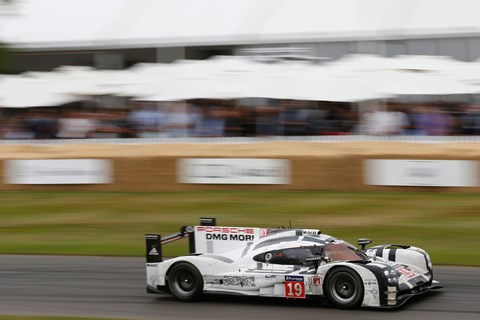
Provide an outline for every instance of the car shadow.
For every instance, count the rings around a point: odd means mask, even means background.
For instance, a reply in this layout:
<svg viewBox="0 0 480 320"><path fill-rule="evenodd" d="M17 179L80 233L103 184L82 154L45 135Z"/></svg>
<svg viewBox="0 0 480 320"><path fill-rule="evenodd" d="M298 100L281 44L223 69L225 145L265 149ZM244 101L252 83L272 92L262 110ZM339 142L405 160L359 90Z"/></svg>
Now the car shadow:
<svg viewBox="0 0 480 320"><path fill-rule="evenodd" d="M337 309L329 304L329 302L322 298L292 299L269 297L246 296L242 295L204 294L199 301L193 303L210 303L220 305L229 305L234 304L242 306L274 306L278 308L314 308ZM362 307L361 310L376 312L398 312L406 308L418 305L434 296L441 294L441 291L432 291L418 296L414 296L401 306L396 308L382 308ZM155 300L160 301L165 301L182 303L171 295L165 294Z"/></svg>

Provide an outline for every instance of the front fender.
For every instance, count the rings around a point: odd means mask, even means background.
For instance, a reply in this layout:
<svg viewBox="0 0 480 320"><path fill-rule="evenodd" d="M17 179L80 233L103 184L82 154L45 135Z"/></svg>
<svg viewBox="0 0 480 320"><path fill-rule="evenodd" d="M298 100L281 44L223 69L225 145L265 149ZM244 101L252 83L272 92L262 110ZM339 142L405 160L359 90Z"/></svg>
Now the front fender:
<svg viewBox="0 0 480 320"><path fill-rule="evenodd" d="M403 246L387 244L372 247L364 252L371 258L380 257L389 261L395 262L401 264L411 265L423 270L433 273L433 270L431 260L427 252L421 248L410 246Z"/></svg>
<svg viewBox="0 0 480 320"><path fill-rule="evenodd" d="M387 301L383 298L385 297L381 298L381 283L385 283L385 280L382 278L384 273L375 271L375 268L367 267L368 264L351 262L332 262L334 263L329 263L318 268L317 273L322 279L325 279L330 271L337 267L344 266L342 267L347 267L355 271L361 278L363 283L364 291L364 295L363 299L362 306L373 307L379 307L382 305L382 301ZM322 288L322 295L325 295L323 286ZM380 276L380 280L378 279Z"/></svg>

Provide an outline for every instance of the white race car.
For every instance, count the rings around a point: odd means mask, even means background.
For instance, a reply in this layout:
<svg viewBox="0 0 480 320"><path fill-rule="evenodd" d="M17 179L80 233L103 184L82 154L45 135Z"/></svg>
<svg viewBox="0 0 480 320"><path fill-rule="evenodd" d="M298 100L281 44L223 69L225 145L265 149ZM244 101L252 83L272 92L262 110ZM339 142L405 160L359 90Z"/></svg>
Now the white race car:
<svg viewBox="0 0 480 320"><path fill-rule="evenodd" d="M205 293L236 294L265 297L281 297L289 299L324 298L337 308L350 309L362 306L388 308L400 306L413 295L424 293L432 289L442 287L433 278L432 264L427 253L419 248L401 245L382 245L364 249L371 241L367 239L359 239L360 250L342 240L326 235L315 229L302 229L231 227L216 226L215 218L202 218L203 225L183 227L179 233L163 238L156 234L146 234L147 278L147 293L171 293L181 301L196 301ZM191 255L179 257L162 261L162 245L183 238L189 236Z"/></svg>

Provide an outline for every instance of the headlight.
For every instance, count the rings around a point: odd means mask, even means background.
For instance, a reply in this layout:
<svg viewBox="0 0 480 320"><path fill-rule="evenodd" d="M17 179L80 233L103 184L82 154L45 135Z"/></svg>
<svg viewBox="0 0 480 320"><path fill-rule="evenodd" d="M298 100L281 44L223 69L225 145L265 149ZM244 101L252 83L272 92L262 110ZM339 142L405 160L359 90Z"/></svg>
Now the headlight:
<svg viewBox="0 0 480 320"><path fill-rule="evenodd" d="M389 285L394 285L398 284L398 278L397 273L394 269L389 267L390 268L385 269L384 272L385 277Z"/></svg>
<svg viewBox="0 0 480 320"><path fill-rule="evenodd" d="M397 276L397 272L392 268L391 268L384 270L384 275L387 277L395 277Z"/></svg>
<svg viewBox="0 0 480 320"><path fill-rule="evenodd" d="M388 283L391 284L397 284L398 282L398 278L396 277L391 277L387 278Z"/></svg>

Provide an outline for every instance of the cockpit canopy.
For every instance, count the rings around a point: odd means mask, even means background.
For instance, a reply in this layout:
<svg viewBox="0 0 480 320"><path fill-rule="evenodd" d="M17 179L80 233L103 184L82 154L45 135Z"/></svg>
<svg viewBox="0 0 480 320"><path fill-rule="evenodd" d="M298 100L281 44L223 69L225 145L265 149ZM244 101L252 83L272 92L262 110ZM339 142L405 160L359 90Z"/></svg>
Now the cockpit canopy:
<svg viewBox="0 0 480 320"><path fill-rule="evenodd" d="M329 243L324 245L302 246L267 251L256 255L253 258L254 261L265 263L285 265L300 265L307 266L314 265L316 261L323 261L327 262L338 261L352 261L365 260L367 257L362 252L358 251L355 247L351 246L344 242L339 243Z"/></svg>

